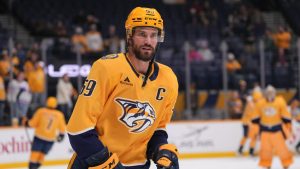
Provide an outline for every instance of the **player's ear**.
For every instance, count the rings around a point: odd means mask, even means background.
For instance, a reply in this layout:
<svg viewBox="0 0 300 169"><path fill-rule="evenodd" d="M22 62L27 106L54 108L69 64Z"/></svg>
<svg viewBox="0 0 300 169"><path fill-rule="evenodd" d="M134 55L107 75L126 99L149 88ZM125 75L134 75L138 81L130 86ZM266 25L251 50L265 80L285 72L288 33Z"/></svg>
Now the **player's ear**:
<svg viewBox="0 0 300 169"><path fill-rule="evenodd" d="M133 42L132 36L130 36L127 41L128 45L128 46L132 46Z"/></svg>
<svg viewBox="0 0 300 169"><path fill-rule="evenodd" d="M127 35L127 40L128 46L131 46L133 43L133 37L135 33L135 28L133 28L130 34L129 32Z"/></svg>

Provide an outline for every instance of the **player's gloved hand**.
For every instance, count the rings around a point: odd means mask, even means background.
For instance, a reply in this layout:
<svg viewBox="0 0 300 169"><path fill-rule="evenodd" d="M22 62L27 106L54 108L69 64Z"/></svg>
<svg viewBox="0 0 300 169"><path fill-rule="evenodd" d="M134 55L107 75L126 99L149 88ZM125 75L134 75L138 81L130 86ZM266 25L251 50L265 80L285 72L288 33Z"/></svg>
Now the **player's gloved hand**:
<svg viewBox="0 0 300 169"><path fill-rule="evenodd" d="M85 160L89 167L89 169L125 169L120 162L116 154L108 151L107 147L106 146L103 150L91 156L86 159Z"/></svg>
<svg viewBox="0 0 300 169"><path fill-rule="evenodd" d="M157 169L179 169L178 156L179 154L176 146L172 144L163 144L165 145L161 145L158 150L154 155L154 162L156 163L157 167Z"/></svg>
<svg viewBox="0 0 300 169"><path fill-rule="evenodd" d="M60 134L58 135L56 140L59 142L62 142L64 138L64 134Z"/></svg>

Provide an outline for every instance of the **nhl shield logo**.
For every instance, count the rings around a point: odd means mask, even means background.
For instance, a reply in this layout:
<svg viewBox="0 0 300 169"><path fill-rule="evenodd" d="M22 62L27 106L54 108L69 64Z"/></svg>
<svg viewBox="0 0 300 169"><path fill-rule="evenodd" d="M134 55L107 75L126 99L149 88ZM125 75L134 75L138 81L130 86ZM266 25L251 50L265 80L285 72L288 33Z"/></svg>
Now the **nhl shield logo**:
<svg viewBox="0 0 300 169"><path fill-rule="evenodd" d="M125 124L126 126L130 128L130 132L135 133L140 133L144 131L150 126L153 124L156 118L155 111L151 105L147 102L134 101L126 99L121 98L117 98L115 101L121 105L123 111L122 115L119 120Z"/></svg>

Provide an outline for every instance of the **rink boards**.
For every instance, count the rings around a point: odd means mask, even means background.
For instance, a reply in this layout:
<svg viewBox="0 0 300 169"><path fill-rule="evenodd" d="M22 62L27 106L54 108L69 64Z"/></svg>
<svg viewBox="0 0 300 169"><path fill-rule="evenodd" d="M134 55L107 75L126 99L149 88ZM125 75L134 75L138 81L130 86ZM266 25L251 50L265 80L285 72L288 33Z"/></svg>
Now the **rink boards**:
<svg viewBox="0 0 300 169"><path fill-rule="evenodd" d="M169 134L169 142L176 144L180 152L180 157L183 158L216 157L224 157L235 156L242 136L242 129L240 121L214 121L206 122L194 121L192 122L175 122L170 124L167 129ZM0 168L25 167L28 162L31 145L29 139L32 140L33 136L33 131L32 129L18 128L0 128ZM60 143L55 143L52 150L50 152L46 157L46 165L61 164L66 164L70 158L73 152L67 136L64 141ZM295 144L293 141L291 144Z"/></svg>

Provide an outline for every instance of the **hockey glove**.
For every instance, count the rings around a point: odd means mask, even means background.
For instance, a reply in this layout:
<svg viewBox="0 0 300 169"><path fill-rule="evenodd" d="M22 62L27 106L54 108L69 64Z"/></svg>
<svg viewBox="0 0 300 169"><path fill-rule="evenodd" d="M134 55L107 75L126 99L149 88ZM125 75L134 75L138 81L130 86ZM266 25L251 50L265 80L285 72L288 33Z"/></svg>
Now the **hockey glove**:
<svg viewBox="0 0 300 169"><path fill-rule="evenodd" d="M110 153L107 148L106 146L103 150L87 158L85 161L88 164L89 168L90 169L125 169L119 161L119 160L116 154L114 153Z"/></svg>
<svg viewBox="0 0 300 169"><path fill-rule="evenodd" d="M154 155L154 161L156 164L157 165L157 169L179 169L178 156L179 154L176 146L172 144L164 144L163 146L162 144Z"/></svg>
<svg viewBox="0 0 300 169"><path fill-rule="evenodd" d="M56 142L62 142L64 138L64 134L60 134L58 135L56 140L58 141Z"/></svg>

